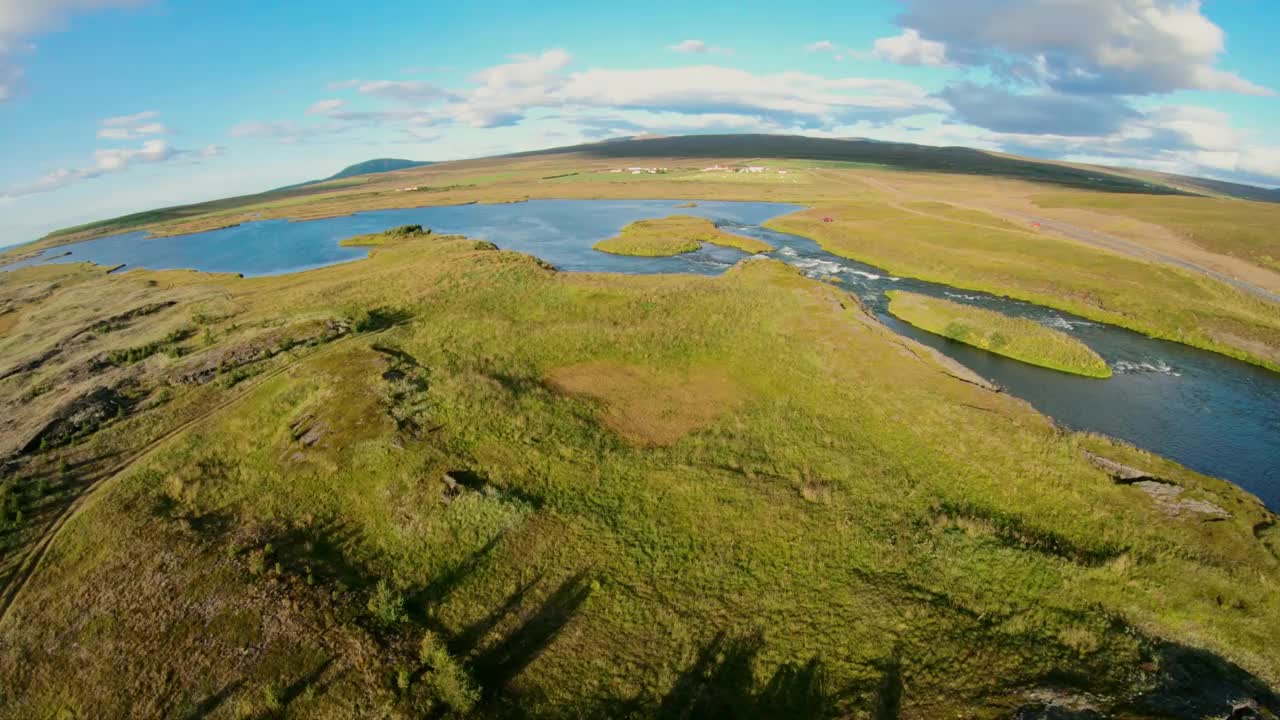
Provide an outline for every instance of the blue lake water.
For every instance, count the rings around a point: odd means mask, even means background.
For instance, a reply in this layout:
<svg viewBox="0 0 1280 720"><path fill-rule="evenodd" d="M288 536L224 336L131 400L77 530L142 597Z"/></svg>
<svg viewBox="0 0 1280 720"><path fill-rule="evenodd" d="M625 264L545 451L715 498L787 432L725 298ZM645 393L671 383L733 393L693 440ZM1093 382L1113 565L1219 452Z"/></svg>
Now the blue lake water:
<svg viewBox="0 0 1280 720"><path fill-rule="evenodd" d="M567 271L718 274L747 256L740 251L712 246L673 258L637 258L611 255L591 250L592 243L615 234L628 222L680 213L708 217L728 231L763 239L777 249L768 255L798 267L810 276L831 279L860 297L891 329L938 349L1002 386L1068 427L1106 433L1175 460L1198 471L1228 479L1259 496L1271 508L1280 510L1280 374L1221 356L1026 303L907 278L896 278L874 267L829 255L810 240L760 227L767 219L799 209L787 204L701 201L696 207L680 208L680 200L620 201L545 200L503 205L466 205L378 211L305 222L270 220L181 237L148 239L135 232L58 248L71 254L51 259L35 258L4 269L40 262L90 261L109 266L121 264L157 269L188 268L253 276L293 272L366 257L367 249L339 247L341 239L413 222L440 232L490 240L502 248L533 254ZM1089 379L1027 365L915 329L887 315L884 291L897 288L943 297L1029 318L1069 333L1095 349L1113 368L1115 375L1106 380Z"/></svg>

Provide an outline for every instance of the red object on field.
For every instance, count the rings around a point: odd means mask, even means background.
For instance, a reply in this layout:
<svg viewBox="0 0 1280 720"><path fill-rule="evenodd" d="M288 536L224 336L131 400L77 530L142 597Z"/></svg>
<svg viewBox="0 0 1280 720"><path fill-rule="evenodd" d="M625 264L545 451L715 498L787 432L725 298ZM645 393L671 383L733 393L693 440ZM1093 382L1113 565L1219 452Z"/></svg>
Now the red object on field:
<svg viewBox="0 0 1280 720"><path fill-rule="evenodd" d="M829 216L824 216L822 219L823 222L833 222L833 218Z"/></svg>
<svg viewBox="0 0 1280 720"><path fill-rule="evenodd" d="M1037 229L1041 227L1041 224L1038 222L1032 222L1031 225L1032 228L1037 228Z"/></svg>

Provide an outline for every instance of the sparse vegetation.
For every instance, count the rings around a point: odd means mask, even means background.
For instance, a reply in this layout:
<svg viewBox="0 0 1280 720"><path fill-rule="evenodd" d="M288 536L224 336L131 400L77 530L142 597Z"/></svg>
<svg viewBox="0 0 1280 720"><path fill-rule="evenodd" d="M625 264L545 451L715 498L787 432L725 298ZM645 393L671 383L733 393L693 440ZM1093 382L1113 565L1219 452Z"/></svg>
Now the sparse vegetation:
<svg viewBox="0 0 1280 720"><path fill-rule="evenodd" d="M1083 343L1062 332L1045 327L1031 320L1006 316L1000 313L955 302L904 291L889 291L889 312L914 326L948 338L1021 361L1065 372L1099 378L1111 377L1111 369L1099 355Z"/></svg>

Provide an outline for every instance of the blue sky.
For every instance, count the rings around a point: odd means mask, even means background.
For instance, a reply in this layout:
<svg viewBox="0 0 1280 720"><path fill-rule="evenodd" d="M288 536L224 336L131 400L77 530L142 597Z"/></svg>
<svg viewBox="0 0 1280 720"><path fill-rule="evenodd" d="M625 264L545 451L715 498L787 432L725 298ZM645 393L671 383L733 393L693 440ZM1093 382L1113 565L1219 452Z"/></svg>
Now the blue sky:
<svg viewBox="0 0 1280 720"><path fill-rule="evenodd" d="M291 3L145 0L0 0L0 245L30 240L51 229L132 211L250 192L327 175L351 163L375 157L446 160L645 133L785 132L965 146L1204 175L1271 186L1280 185L1280 71L1273 48L1280 10L1272 0L870 0L849 3L647 2L623 12L603 2L378 2L368 8L331 0Z"/></svg>

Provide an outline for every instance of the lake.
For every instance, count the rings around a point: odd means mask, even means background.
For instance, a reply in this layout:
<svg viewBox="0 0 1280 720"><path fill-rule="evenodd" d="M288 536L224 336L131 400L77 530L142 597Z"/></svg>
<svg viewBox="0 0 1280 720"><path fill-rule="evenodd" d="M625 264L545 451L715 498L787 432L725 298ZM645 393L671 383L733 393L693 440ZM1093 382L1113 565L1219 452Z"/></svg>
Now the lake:
<svg viewBox="0 0 1280 720"><path fill-rule="evenodd" d="M681 200L618 201L544 200L513 204L448 206L366 212L351 216L303 222L267 220L187 236L149 239L137 232L87 241L51 251L70 255L50 259L34 258L4 269L35 263L81 261L157 269L184 268L258 276L292 272L364 258L369 249L339 247L340 239L406 224L421 224L439 233L462 234L542 258L564 271L719 274L747 255L737 250L713 246L671 258L640 258L610 255L590 249L598 240L615 235L628 222L680 213L708 217L726 230L762 239L778 249L768 255L800 268L809 276L833 280L862 299L891 329L936 348L1005 388L1068 427L1105 433L1168 457L1200 472L1226 478L1259 496L1270 508L1280 510L1280 374L1222 356L1023 302L890 275L880 269L828 254L810 240L760 227L767 219L799 209L792 205L748 202L701 202L695 207L679 207ZM1113 367L1114 377L1104 380L1084 378L1024 364L915 329L887 315L884 291L897 288L950 299L1032 319L1076 337L1097 351Z"/></svg>

